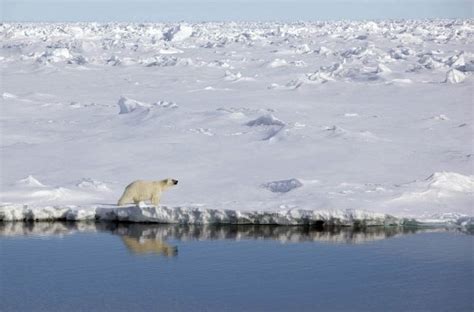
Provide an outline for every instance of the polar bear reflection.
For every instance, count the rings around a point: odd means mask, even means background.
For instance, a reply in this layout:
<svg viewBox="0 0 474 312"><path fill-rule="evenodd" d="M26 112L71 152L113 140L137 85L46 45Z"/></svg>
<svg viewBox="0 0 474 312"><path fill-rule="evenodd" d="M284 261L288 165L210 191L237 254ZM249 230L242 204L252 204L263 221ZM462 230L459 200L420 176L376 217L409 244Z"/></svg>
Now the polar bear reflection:
<svg viewBox="0 0 474 312"><path fill-rule="evenodd" d="M159 239L153 238L137 238L125 235L120 237L124 243L129 250L130 251L135 254L161 254L169 257L176 256L178 251L177 246L172 246L163 241Z"/></svg>

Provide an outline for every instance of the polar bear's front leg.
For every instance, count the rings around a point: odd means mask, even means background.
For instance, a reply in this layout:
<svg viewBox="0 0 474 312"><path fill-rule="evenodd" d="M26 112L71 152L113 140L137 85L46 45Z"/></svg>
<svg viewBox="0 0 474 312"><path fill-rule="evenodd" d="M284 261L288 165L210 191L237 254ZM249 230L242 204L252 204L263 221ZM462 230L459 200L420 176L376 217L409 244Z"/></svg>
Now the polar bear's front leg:
<svg viewBox="0 0 474 312"><path fill-rule="evenodd" d="M158 206L160 199L160 195L162 194L154 194L151 199L151 202L154 206Z"/></svg>

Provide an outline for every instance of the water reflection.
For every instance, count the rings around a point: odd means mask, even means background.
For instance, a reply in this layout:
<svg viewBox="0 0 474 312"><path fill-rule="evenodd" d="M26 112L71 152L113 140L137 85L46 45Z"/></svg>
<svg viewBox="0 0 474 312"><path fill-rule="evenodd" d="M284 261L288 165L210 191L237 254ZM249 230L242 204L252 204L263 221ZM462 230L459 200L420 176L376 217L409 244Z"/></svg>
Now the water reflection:
<svg viewBox="0 0 474 312"><path fill-rule="evenodd" d="M166 240L276 240L283 243L290 242L320 242L350 244L357 244L386 239L396 236L422 232L447 231L448 229L439 228L434 229L405 227L368 227L364 228L336 227L327 228L304 226L241 225L183 225L161 224L117 223L59 222L0 222L0 236L34 236L38 237L67 235L78 233L104 232L119 236L130 251L139 254L152 252L172 256L177 252L176 248L167 244ZM461 231L454 229L449 229L451 231Z"/></svg>
<svg viewBox="0 0 474 312"><path fill-rule="evenodd" d="M467 311L471 305L472 277L471 237L461 234L417 234L434 231L442 232L447 230L393 227L371 227L363 229L343 228L321 228L298 226L211 226L191 226L144 224L39 222L35 223L0 223L0 283L5 282L0 295L3 311L53 311L58 307L68 306L70 311L141 310L186 311L199 310L283 310L287 311L314 310L330 311L337 310L365 311L369 306L375 311L384 311L388 305L395 311L417 310L449 307L454 311ZM400 292L407 299L400 300ZM441 299L433 303L433 297ZM257 301L258 307L252 306Z"/></svg>
<svg viewBox="0 0 474 312"><path fill-rule="evenodd" d="M177 255L177 246L172 246L167 243L159 238L151 238L133 237L128 235L124 235L120 237L128 250L135 254L147 254L151 253L158 254L171 257Z"/></svg>
<svg viewBox="0 0 474 312"><path fill-rule="evenodd" d="M261 225L161 225L139 224L103 224L101 230L109 231L120 236L127 236L142 239L168 240L172 239L184 241L191 240L276 240L283 243L290 242L299 242L314 241L334 243L356 244L384 239L392 237L396 235L414 233L420 231L414 228L390 227L374 227L359 229L344 227L325 228L304 226L283 226Z"/></svg>

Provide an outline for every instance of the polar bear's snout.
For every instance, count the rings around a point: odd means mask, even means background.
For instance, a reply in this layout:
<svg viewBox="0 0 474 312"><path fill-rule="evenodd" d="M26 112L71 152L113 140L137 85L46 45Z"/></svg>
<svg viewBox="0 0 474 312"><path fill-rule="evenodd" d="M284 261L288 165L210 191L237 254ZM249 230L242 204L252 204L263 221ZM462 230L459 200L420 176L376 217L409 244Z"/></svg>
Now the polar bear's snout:
<svg viewBox="0 0 474 312"><path fill-rule="evenodd" d="M178 184L178 180L173 179L172 181L174 185L177 185Z"/></svg>

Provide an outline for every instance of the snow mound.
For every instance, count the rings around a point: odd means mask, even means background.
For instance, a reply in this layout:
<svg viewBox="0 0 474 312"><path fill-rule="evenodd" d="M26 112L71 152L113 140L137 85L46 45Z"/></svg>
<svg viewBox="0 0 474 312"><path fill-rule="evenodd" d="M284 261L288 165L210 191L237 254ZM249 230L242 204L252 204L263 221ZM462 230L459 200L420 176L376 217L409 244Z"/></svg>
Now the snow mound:
<svg viewBox="0 0 474 312"><path fill-rule="evenodd" d="M73 58L72 54L70 53L69 49L65 48L54 48L48 50L41 55L37 60L37 61L41 63L44 62L48 62L55 63L65 61Z"/></svg>
<svg viewBox="0 0 474 312"><path fill-rule="evenodd" d="M25 178L20 180L15 183L17 186L30 187L46 187L45 185L41 183L41 182L31 175L30 175Z"/></svg>
<svg viewBox="0 0 474 312"><path fill-rule="evenodd" d="M50 221L57 220L80 221L90 220L103 221L126 222L170 223L187 224L248 224L301 225L375 226L380 225L398 225L400 220L390 215L359 210L329 210L325 211L301 210L296 209L276 212L258 211L246 211L210 209L191 207L141 206L143 207L132 206L121 208L88 207L32 207L25 205L5 205L0 207L0 221Z"/></svg>
<svg viewBox="0 0 474 312"><path fill-rule="evenodd" d="M268 67L273 68L283 67L288 66L288 62L284 59L280 59L278 58L272 61L272 62L268 64Z"/></svg>
<svg viewBox="0 0 474 312"><path fill-rule="evenodd" d="M333 51L329 49L329 48L322 46L315 50L315 51L317 54L325 56L329 56L332 52Z"/></svg>
<svg viewBox="0 0 474 312"><path fill-rule="evenodd" d="M110 191L110 189L107 185L106 183L99 181L94 180L90 178L83 178L77 185L77 187L84 189L100 191Z"/></svg>
<svg viewBox="0 0 474 312"><path fill-rule="evenodd" d="M230 72L232 71L227 70L225 73L224 80L229 81L236 81L242 78L242 74L240 72L234 73Z"/></svg>
<svg viewBox="0 0 474 312"><path fill-rule="evenodd" d="M170 41L174 41L174 42L178 41L182 41L192 36L193 32L193 28L191 26L183 25L185 24L181 24L174 27L171 27L164 35L165 40Z"/></svg>
<svg viewBox="0 0 474 312"><path fill-rule="evenodd" d="M146 59L141 62L144 63L146 67L166 67L175 66L179 64L185 65L182 60L180 64L180 60L176 57L167 55L160 55L152 58Z"/></svg>
<svg viewBox="0 0 474 312"><path fill-rule="evenodd" d="M335 125L333 125L333 126L325 128L325 131L329 132L329 137L337 138L341 138L345 140L355 140L367 142L373 142L381 140L376 136L376 135L369 131L360 131L358 132L350 131Z"/></svg>
<svg viewBox="0 0 474 312"><path fill-rule="evenodd" d="M474 176L467 176L460 174L452 172L436 172L427 178L428 186L431 189L436 189L443 192L453 192L474 193Z"/></svg>
<svg viewBox="0 0 474 312"><path fill-rule="evenodd" d="M77 55L68 60L67 63L69 64L84 65L88 63L88 59L85 57L81 55Z"/></svg>
<svg viewBox="0 0 474 312"><path fill-rule="evenodd" d="M149 109L152 105L145 103L141 102L122 96L119 100L117 104L119 105L120 109L119 115L120 114L127 114L137 110Z"/></svg>
<svg viewBox="0 0 474 312"><path fill-rule="evenodd" d="M303 82L298 79L294 79L292 80L291 80L284 85L276 84L278 83L272 83L269 87L268 85L268 89L283 90L295 90L299 88L303 85Z"/></svg>
<svg viewBox="0 0 474 312"><path fill-rule="evenodd" d="M165 108L177 108L178 106L175 102L169 101L160 100L160 101L153 103L152 106L160 107Z"/></svg>
<svg viewBox="0 0 474 312"><path fill-rule="evenodd" d="M2 98L5 99L14 99L19 98L15 95L7 92L3 92L2 94Z"/></svg>
<svg viewBox="0 0 474 312"><path fill-rule="evenodd" d="M288 129L284 126L282 126L278 128L272 128L267 131L265 136L262 141L268 141L271 143L279 141L283 141L287 139L290 129Z"/></svg>
<svg viewBox="0 0 474 312"><path fill-rule="evenodd" d="M267 189L275 193L286 193L292 190L303 186L303 184L300 180L293 178L292 179L275 181L270 182L263 184L262 183L262 187Z"/></svg>
<svg viewBox="0 0 474 312"><path fill-rule="evenodd" d="M134 112L149 112L153 108L176 108L179 106L175 102L162 100L155 102L151 104L142 102L122 96L119 100L117 104L119 105L120 110L119 114L128 114Z"/></svg>
<svg viewBox="0 0 474 312"><path fill-rule="evenodd" d="M455 207L458 205L465 208L467 203L472 202L474 193L474 176L467 176L452 172L438 172L433 174L423 181L417 181L409 184L409 186L412 190L405 192L399 197L392 200L395 202L401 202L407 206L411 204L421 205L423 203L430 205L435 206L440 204Z"/></svg>
<svg viewBox="0 0 474 312"><path fill-rule="evenodd" d="M429 69L435 69L444 68L445 66L445 64L438 58L430 54L431 55L422 55L424 56L420 57L419 62L424 68Z"/></svg>
<svg viewBox="0 0 474 312"><path fill-rule="evenodd" d="M285 123L277 118L272 114L269 114L258 117L257 119L249 121L246 125L251 127L256 126L285 126Z"/></svg>
<svg viewBox="0 0 474 312"><path fill-rule="evenodd" d="M234 73L228 70L226 70L225 74L223 79L226 81L235 82L244 82L255 81L255 78L250 77L246 77L241 74L241 72Z"/></svg>
<svg viewBox="0 0 474 312"><path fill-rule="evenodd" d="M58 188L50 189L40 190L32 192L30 196L36 199L36 200L47 201L53 201L66 198L73 198L73 194L74 195L72 191L66 188L60 187L56 187Z"/></svg>
<svg viewBox="0 0 474 312"><path fill-rule="evenodd" d="M377 65L376 73L382 74L383 73L390 73L393 71L390 68L385 65L381 63Z"/></svg>
<svg viewBox="0 0 474 312"><path fill-rule="evenodd" d="M302 44L300 45L295 47L295 53L298 54L308 54L313 52L313 50L306 44Z"/></svg>
<svg viewBox="0 0 474 312"><path fill-rule="evenodd" d="M445 64L453 68L458 69L463 68L466 64L464 56L462 53L458 55L454 55L448 58L445 62Z"/></svg>
<svg viewBox="0 0 474 312"><path fill-rule="evenodd" d="M307 79L312 83L316 83L320 84L325 83L329 81L333 81L336 79L332 78L332 77L330 73L323 72L319 71L316 72L311 74L307 74Z"/></svg>
<svg viewBox="0 0 474 312"><path fill-rule="evenodd" d="M444 114L440 114L440 115L433 116L432 119L435 120L446 121L451 119L449 118L445 115Z"/></svg>
<svg viewBox="0 0 474 312"><path fill-rule="evenodd" d="M169 48L161 49L160 48L159 53L162 54L179 54L184 53L184 51L176 48L171 47L167 47Z"/></svg>
<svg viewBox="0 0 474 312"><path fill-rule="evenodd" d="M320 69L312 73L306 74L307 82L311 84L321 84L331 81L360 82L359 83L375 82L381 80L382 80L383 76L392 72L390 68L381 63L378 63L376 68L372 67L348 65L345 59L341 62L335 63L329 66L321 66Z"/></svg>
<svg viewBox="0 0 474 312"><path fill-rule="evenodd" d="M446 73L446 77L445 82L448 83L455 84L463 82L466 79L467 75L460 71L456 69L451 69Z"/></svg>

